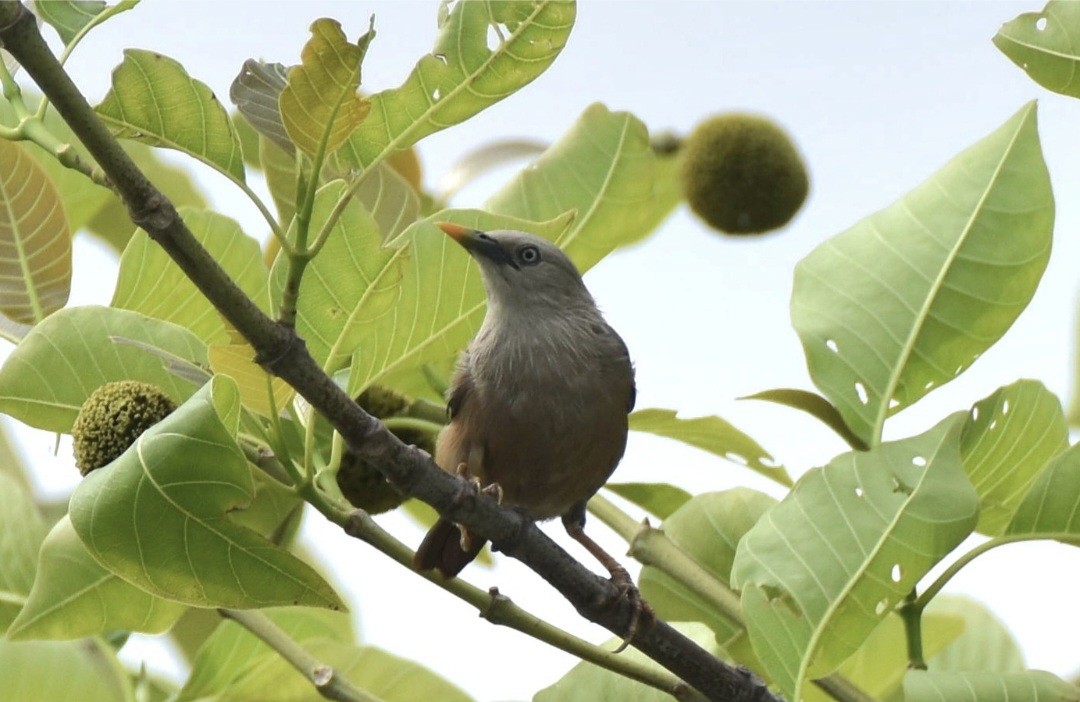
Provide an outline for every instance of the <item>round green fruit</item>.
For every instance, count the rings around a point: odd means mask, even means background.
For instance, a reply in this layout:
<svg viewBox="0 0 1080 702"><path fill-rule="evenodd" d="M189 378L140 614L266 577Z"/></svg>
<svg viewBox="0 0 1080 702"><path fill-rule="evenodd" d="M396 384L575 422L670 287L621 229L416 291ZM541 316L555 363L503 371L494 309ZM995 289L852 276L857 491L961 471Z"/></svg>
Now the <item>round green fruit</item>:
<svg viewBox="0 0 1080 702"><path fill-rule="evenodd" d="M128 380L106 383L96 389L82 405L72 428L76 465L84 476L93 470L109 464L127 450L141 434L176 409L176 403L156 386L143 382Z"/></svg>

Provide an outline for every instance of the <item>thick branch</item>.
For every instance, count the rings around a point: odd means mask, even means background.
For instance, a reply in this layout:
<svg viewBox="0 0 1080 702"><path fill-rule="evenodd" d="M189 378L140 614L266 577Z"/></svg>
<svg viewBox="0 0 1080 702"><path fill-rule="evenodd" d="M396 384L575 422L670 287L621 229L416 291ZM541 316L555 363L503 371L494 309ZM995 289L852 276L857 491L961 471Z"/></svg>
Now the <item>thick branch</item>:
<svg viewBox="0 0 1080 702"><path fill-rule="evenodd" d="M491 540L494 547L524 562L565 596L583 616L621 637L627 633L632 613L631 605L608 580L602 579L574 560L527 519L485 497L464 499L465 482L439 469L427 454L400 441L348 397L319 367L292 328L274 323L247 298L185 226L171 203L156 189L120 147L44 43L31 13L16 0L0 0L0 43L20 62L113 182L134 220L162 247L211 302L254 347L261 366L288 382L340 432L352 451L376 467L402 492L428 503L442 515ZM664 622L658 620L652 626L639 628L632 643L641 651L715 701L748 702L777 699L747 673L724 664Z"/></svg>

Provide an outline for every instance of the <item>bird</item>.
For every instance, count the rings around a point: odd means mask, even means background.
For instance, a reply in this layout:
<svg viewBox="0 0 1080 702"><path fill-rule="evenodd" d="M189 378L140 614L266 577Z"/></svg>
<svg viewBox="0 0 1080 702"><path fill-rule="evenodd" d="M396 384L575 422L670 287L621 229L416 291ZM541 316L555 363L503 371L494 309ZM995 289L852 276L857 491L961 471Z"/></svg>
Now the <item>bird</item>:
<svg viewBox="0 0 1080 702"><path fill-rule="evenodd" d="M442 469L464 476L536 522L560 517L568 534L586 548L607 570L622 592L637 595L627 571L584 532L586 503L608 479L625 453L629 416L636 399L635 373L625 342L604 319L571 259L552 242L527 232L504 230L486 232L443 221L436 226L465 249L478 264L487 296L487 311L481 327L460 358L447 393L449 422L437 439L435 461ZM485 541L441 517L419 546L413 565L419 570L437 569L445 578L456 576L481 550Z"/></svg>

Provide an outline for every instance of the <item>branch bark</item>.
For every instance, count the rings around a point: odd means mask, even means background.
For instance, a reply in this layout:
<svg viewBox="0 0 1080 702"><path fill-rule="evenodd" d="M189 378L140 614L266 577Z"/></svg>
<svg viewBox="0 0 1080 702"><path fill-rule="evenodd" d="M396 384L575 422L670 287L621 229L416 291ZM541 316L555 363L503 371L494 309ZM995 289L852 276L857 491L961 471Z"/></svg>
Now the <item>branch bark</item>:
<svg viewBox="0 0 1080 702"><path fill-rule="evenodd" d="M352 451L383 473L397 489L434 507L442 516L464 525L492 542L493 547L525 563L565 596L582 616L621 637L627 633L633 609L613 584L591 572L554 543L530 521L484 496L471 496L464 481L438 468L427 454L400 441L348 397L318 366L293 328L270 320L237 286L184 225L171 202L159 192L121 148L44 42L33 16L18 0L0 0L0 44L18 60L111 180L129 210L131 218L157 242L233 326L256 348L256 360L269 372L285 380L335 427ZM778 701L754 675L721 662L664 622L656 619L650 626L639 627L632 645L713 700L732 702Z"/></svg>

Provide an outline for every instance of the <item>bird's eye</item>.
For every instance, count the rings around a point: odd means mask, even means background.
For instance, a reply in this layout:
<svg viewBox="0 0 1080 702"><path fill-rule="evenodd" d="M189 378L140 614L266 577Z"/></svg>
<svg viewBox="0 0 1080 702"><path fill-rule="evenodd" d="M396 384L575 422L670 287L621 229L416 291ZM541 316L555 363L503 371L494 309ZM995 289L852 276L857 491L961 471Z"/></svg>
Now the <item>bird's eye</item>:
<svg viewBox="0 0 1080 702"><path fill-rule="evenodd" d="M526 245L521 248L518 253L519 260L525 265L535 265L539 263L541 259L540 251L537 247L530 245Z"/></svg>

